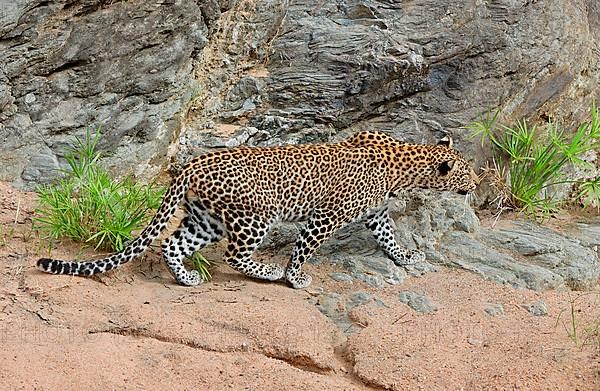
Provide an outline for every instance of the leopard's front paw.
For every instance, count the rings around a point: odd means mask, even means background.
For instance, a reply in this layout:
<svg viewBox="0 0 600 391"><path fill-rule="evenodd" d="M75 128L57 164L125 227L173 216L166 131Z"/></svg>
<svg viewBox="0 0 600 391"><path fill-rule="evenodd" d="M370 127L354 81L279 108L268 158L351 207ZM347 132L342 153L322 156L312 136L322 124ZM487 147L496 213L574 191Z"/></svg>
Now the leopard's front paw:
<svg viewBox="0 0 600 391"><path fill-rule="evenodd" d="M414 249L410 249L412 250L407 250L403 251L400 255L393 257L394 263L398 266L402 266L411 265L417 263L423 262L426 260L426 256L422 251Z"/></svg>
<svg viewBox="0 0 600 391"><path fill-rule="evenodd" d="M408 249L406 256L409 261L409 264L424 262L426 259L425 253L419 250L413 249L409 250Z"/></svg>
<svg viewBox="0 0 600 391"><path fill-rule="evenodd" d="M300 271L296 273L287 273L286 277L287 281L291 284L293 288L298 289L303 289L309 286L312 281L312 277L308 274L304 272Z"/></svg>

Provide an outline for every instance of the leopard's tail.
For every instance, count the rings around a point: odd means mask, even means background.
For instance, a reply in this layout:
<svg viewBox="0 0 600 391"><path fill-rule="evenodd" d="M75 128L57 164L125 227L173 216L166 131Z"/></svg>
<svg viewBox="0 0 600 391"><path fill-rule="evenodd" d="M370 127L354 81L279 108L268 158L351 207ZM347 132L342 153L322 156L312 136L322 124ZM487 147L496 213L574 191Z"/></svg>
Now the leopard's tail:
<svg viewBox="0 0 600 391"><path fill-rule="evenodd" d="M157 212L147 227L142 231L140 235L119 252L101 259L84 261L69 261L46 258L42 258L37 261L37 267L44 272L56 274L82 275L89 276L111 270L124 264L142 254L166 227L168 222L174 215L178 206L184 197L188 189L188 183L185 179L184 172L172 183L163 199Z"/></svg>

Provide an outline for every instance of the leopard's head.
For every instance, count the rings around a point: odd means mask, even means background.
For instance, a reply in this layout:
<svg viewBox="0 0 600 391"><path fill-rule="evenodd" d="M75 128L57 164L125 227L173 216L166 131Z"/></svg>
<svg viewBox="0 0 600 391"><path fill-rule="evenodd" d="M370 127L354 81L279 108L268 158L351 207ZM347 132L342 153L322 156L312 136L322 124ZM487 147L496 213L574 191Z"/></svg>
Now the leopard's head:
<svg viewBox="0 0 600 391"><path fill-rule="evenodd" d="M479 183L479 178L463 155L452 147L452 139L448 137L444 137L438 144L430 147L427 152L428 167L427 174L422 176L419 185L422 187L445 191L450 191L465 195L474 191Z"/></svg>

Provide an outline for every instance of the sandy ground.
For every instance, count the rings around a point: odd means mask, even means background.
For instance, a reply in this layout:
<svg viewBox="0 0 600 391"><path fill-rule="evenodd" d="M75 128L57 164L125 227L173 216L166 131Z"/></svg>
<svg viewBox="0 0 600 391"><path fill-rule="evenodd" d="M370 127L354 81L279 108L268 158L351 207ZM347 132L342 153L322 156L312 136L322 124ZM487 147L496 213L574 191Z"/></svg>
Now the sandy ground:
<svg viewBox="0 0 600 391"><path fill-rule="evenodd" d="M249 279L221 264L213 270L213 281L194 288L176 286L156 251L116 271L92 278L46 275L34 268L35 259L49 254L63 259L92 253L88 250L81 252L79 245L65 243L51 249L30 230L35 196L0 185L0 389L49 390L79 389L284 390L600 390L600 340L591 338L589 330L600 317L600 292L535 292L494 284L468 272L446 269L408 280L405 284L378 290L356 283L335 282L327 276L336 267L326 264L305 267L313 275L313 284L308 290L294 290L281 283L266 283ZM385 307L370 303L354 308L349 315L361 329L348 337L313 305L322 289L343 294L362 290L380 298ZM419 314L400 302L398 293L406 289L426 293L439 308L434 314ZM532 316L523 306L543 299L548 308L548 316ZM483 310L493 304L502 304L504 315L490 316ZM203 252L210 259L220 259L222 244ZM261 254L257 256L285 263L286 255ZM571 308L576 320L577 338L573 338Z"/></svg>

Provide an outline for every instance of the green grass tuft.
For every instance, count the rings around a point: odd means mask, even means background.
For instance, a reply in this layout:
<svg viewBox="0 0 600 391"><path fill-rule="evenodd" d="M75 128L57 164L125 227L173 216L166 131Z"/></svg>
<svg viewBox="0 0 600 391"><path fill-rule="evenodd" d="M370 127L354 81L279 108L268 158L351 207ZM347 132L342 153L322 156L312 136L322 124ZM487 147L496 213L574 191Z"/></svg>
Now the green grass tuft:
<svg viewBox="0 0 600 391"><path fill-rule="evenodd" d="M190 259L192 263L193 269L199 272L201 278L205 281L209 281L213 278L210 272L210 268L214 265L204 257L200 252L197 252L187 259Z"/></svg>
<svg viewBox="0 0 600 391"><path fill-rule="evenodd" d="M111 177L109 173L98 164L100 153L96 151L97 144L100 134L98 130L93 138L88 130L84 139L77 138L76 147L65 156L69 168L62 171L63 177L51 185L37 186L38 204L34 221L34 229L40 232L45 239L57 239L66 238L89 244L95 248L110 251L120 251L125 247L127 242L133 238L133 233L145 227L160 203L165 191L162 187L138 184L131 178L116 180ZM210 279L209 263L198 253L192 259L194 267L206 281Z"/></svg>
<svg viewBox="0 0 600 391"><path fill-rule="evenodd" d="M125 243L133 238L133 232L142 228L149 220L153 212L160 204L164 189L156 187L137 184L130 178L119 180L112 179L109 173L97 164L100 154L96 149L99 132L93 138L88 130L83 140L78 138L76 147L65 156L69 169L63 170L63 177L52 185L44 185L37 187L36 192L39 198L34 227L42 233L45 238L67 238L90 244L96 249L119 251L125 247Z"/></svg>
<svg viewBox="0 0 600 391"><path fill-rule="evenodd" d="M499 162L498 173L511 191L509 197L503 197L505 206L519 209L527 215L547 217L559 209L563 202L554 198L553 187L565 183L575 184L579 191L578 197L584 201L586 205L600 203L600 177L584 181L575 181L565 178L564 169L569 165L590 166L580 156L600 146L600 121L596 104L591 104L591 121L582 124L571 134L552 122L548 122L542 134L536 125L531 125L525 120L518 121L514 126L497 125L499 111L488 113L479 120L466 127L471 130L472 137L480 137L482 144L489 140Z"/></svg>

